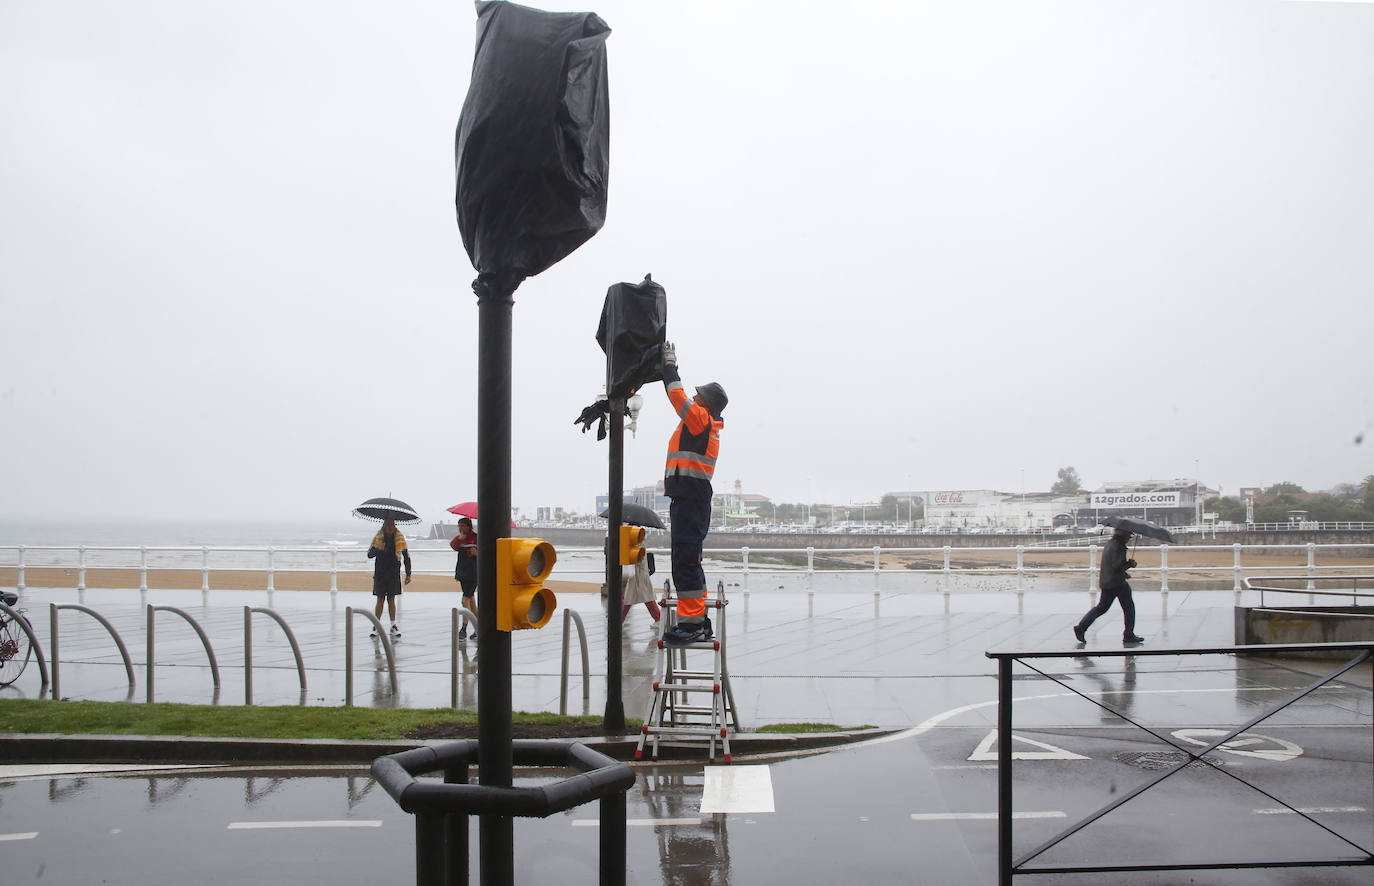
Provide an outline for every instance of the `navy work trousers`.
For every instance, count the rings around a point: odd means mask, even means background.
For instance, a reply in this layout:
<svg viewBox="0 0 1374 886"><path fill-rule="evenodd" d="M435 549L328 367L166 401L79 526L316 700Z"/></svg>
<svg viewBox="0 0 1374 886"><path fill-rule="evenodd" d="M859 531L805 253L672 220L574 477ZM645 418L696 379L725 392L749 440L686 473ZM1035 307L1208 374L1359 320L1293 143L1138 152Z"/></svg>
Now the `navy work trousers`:
<svg viewBox="0 0 1374 886"><path fill-rule="evenodd" d="M675 591L706 589L706 580L702 566L702 555L704 540L708 533L711 514L711 497L707 496L674 496L670 502L670 531L672 551L671 555L672 575Z"/></svg>

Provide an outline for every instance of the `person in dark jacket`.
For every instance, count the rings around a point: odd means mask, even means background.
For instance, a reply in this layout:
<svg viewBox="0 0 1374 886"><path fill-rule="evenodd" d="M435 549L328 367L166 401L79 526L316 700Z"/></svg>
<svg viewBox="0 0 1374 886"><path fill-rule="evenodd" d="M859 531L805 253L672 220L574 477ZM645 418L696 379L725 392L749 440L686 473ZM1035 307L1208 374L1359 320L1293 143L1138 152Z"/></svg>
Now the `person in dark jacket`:
<svg viewBox="0 0 1374 886"><path fill-rule="evenodd" d="M393 519L387 518L375 536L367 552L367 557L374 560L374 580L373 593L376 598L375 616L380 620L385 602L388 607L390 622L390 632L393 639L400 638L400 631L396 623L396 597L402 593L401 568L403 563L406 585L411 582L412 566L406 541ZM376 637L375 629L370 636Z"/></svg>
<svg viewBox="0 0 1374 886"><path fill-rule="evenodd" d="M1086 643L1086 629L1098 618L1109 610L1114 600L1119 601L1124 617L1123 643L1129 644L1142 643L1144 638L1134 634L1135 611L1131 588L1127 580L1127 571L1137 565L1136 561L1128 557L1127 544L1132 534L1128 530L1117 528L1103 550L1100 563L1099 578L1100 597L1098 603L1087 612L1072 630L1079 643Z"/></svg>
<svg viewBox="0 0 1374 886"><path fill-rule="evenodd" d="M458 522L458 531L450 543L451 549L458 553L455 569L455 580L460 582L462 605L473 613L477 613L476 594L478 577L477 566L477 537L470 518L462 517ZM457 637L460 641L468 638L468 626L466 619Z"/></svg>

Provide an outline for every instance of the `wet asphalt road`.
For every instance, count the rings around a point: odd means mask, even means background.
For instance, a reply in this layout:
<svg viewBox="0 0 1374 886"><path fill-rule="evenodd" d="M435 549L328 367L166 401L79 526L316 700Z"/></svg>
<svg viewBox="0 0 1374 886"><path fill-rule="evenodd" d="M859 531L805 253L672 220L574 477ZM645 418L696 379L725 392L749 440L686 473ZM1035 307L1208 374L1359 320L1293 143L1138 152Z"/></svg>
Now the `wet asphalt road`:
<svg viewBox="0 0 1374 886"><path fill-rule="evenodd" d="M986 883L996 882L996 769L984 746L989 729L972 710L907 736L800 759L737 762L733 767L642 766L628 797L628 882L637 884ZM362 770L298 768L20 776L12 768L0 774L0 870L4 884L92 883L155 886L195 883L413 883L413 822ZM1259 729L1211 757L1227 774L1194 764L1093 824L1041 858L1046 864L1143 863L1165 856L1169 861L1277 860L1358 854L1355 849L1230 776L1242 777L1367 850L1373 843L1369 726L1280 724ZM1158 742L1126 725L1105 724L1017 728L1018 750L1043 757L1017 763L1016 848L1021 854L1154 775L1168 759ZM542 820L516 820L516 883L597 883L596 808L589 805ZM1368 868L1035 876L1028 882L1368 884ZM741 780L738 791L711 791L706 782L715 776Z"/></svg>
<svg viewBox="0 0 1374 886"><path fill-rule="evenodd" d="M996 773L989 736L996 723L996 682L982 650L1011 644L1024 649L1063 649L1067 628L1088 595L956 596L953 612L937 597L878 600L859 595L816 599L755 597L730 619L743 638L730 652L732 672L745 724L806 720L907 727L896 739L799 759L737 761L732 767L641 766L628 798L628 882L765 886L804 883L996 883ZM38 773L0 765L0 884L414 883L413 823L363 770L179 770L150 774ZM1191 766L1046 852L1037 863L1068 864L1301 859L1369 853L1374 843L1374 774L1368 668L1312 695L1209 756L1222 770ZM1318 664L1170 655L1096 659L1073 655L1037 663L1061 683L1019 670L1015 686L1016 852L1024 853L1152 777L1174 760L1170 747L1092 702L1099 702L1175 741L1201 748L1218 728L1244 722L1310 683ZM597 883L595 808L516 823L516 883ZM448 691L446 621L418 619L412 606L401 698L390 697L375 662L364 658L360 703L446 704ZM1174 594L1141 606L1145 630L1155 648L1213 645L1229 641L1231 597ZM1040 875L1018 883L1367 884L1367 867L1125 874ZM64 638L64 696L122 698L124 673L105 636L75 618ZM557 634L522 637L515 682L521 709L557 709ZM159 700L200 701L205 689L204 649L169 630L159 655ZM338 703L340 620L335 612L302 634L311 668L311 703ZM627 709L640 709L636 693L652 671L651 633L632 618L627 636ZM295 673L264 631L259 702L291 700ZM206 612L218 648L228 651L242 611ZM1110 625L1090 638L1089 649L1113 646ZM232 652L225 652L226 701L234 696ZM1301 808L1328 831L1281 808L1280 800ZM5 692L33 698L37 685L18 685ZM127 631L137 637L137 610L129 610ZM595 600L573 601L596 613ZM594 649L600 632L589 617Z"/></svg>

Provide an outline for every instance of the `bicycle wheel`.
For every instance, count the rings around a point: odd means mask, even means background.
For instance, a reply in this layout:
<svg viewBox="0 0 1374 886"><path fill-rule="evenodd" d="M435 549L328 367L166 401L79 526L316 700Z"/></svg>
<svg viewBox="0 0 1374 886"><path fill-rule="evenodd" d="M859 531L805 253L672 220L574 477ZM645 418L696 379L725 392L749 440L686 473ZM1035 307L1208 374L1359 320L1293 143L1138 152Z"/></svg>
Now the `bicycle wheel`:
<svg viewBox="0 0 1374 886"><path fill-rule="evenodd" d="M0 651L0 686L10 685L22 674L32 654L32 647L28 636L15 619L5 615L0 615Z"/></svg>

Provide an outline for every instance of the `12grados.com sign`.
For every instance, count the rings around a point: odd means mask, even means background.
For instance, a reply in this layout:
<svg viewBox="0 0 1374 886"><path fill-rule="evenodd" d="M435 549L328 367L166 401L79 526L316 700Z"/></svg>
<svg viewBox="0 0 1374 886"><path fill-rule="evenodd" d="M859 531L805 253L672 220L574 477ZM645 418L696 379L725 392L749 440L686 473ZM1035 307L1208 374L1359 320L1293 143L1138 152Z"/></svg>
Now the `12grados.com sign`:
<svg viewBox="0 0 1374 886"><path fill-rule="evenodd" d="M1181 507L1181 493L1177 491L1160 491L1156 492L1112 493L1092 493L1090 497L1090 506L1094 508L1170 508Z"/></svg>

